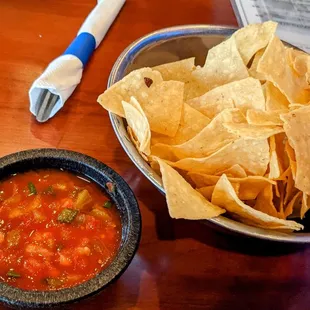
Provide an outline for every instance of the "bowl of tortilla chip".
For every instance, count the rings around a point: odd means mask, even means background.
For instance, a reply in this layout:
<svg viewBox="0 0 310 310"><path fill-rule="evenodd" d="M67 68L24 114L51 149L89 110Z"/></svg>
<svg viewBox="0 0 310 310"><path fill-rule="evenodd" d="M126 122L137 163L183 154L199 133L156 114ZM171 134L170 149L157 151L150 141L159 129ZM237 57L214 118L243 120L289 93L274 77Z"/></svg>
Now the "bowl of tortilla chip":
<svg viewBox="0 0 310 310"><path fill-rule="evenodd" d="M170 216L177 219L204 220L213 226L232 232L268 240L297 243L310 243L310 235L306 231L306 214L310 206L310 122L310 55L283 42L275 34L277 24L270 21L262 24L254 24L238 30L234 28L204 25L179 26L156 31L134 42L119 56L111 72L107 89L97 100L109 113L113 128L123 148L137 167L166 197Z"/></svg>

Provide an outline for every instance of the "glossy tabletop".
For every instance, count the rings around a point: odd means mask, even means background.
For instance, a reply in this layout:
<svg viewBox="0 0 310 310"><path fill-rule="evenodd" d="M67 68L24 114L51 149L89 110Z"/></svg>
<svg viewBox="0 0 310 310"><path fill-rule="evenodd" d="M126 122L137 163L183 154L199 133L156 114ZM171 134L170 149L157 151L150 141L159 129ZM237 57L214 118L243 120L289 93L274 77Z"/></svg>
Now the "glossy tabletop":
<svg viewBox="0 0 310 310"><path fill-rule="evenodd" d="M53 119L43 124L37 123L29 111L28 91L34 79L42 72L49 62L63 52L74 37L85 17L95 4L96 0L0 0L0 156L24 149L47 147L63 148L81 152L101 160L121 174L133 189L140 203L143 225L142 238L139 250L130 266L120 279L98 296L74 305L71 309L244 309L308 309L310 302L310 268L309 247L275 244L232 236L217 231L198 222L169 219L164 197L142 175L130 161L114 135L107 113L96 102L98 95L105 90L109 73L119 54L134 40L152 31L166 27L183 24L205 24L238 25L229 0L128 0L106 37L92 58L83 75L83 80L65 106Z"/></svg>

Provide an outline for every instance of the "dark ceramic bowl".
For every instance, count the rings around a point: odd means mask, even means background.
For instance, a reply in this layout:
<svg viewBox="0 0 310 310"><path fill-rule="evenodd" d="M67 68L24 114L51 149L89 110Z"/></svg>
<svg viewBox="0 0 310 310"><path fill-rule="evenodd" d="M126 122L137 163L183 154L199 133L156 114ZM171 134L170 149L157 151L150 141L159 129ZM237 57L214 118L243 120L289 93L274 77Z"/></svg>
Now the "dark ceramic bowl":
<svg viewBox="0 0 310 310"><path fill-rule="evenodd" d="M54 291L26 291L8 285L4 283L0 283L0 301L11 307L18 308L41 308L58 306L77 301L95 294L99 292L116 279L125 271L133 258L139 244L141 232L141 219L138 204L132 191L125 181L114 171L104 164L88 156L78 153L70 151L53 149L35 149L12 154L0 159L0 178L4 178L14 173L19 172L42 168L60 168L84 176L99 185L111 198L117 207L121 218L122 230L122 237L120 246L115 258L107 268L93 278L81 284L71 288ZM106 188L106 182L113 182L116 186L116 190L114 194L109 194Z"/></svg>

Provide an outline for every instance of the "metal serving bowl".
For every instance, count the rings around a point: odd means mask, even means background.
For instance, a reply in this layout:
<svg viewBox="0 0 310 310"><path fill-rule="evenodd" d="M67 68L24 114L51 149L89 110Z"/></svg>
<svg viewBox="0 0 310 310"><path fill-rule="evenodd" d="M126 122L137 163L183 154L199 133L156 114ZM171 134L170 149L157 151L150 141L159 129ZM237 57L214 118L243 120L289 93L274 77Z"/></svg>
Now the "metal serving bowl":
<svg viewBox="0 0 310 310"><path fill-rule="evenodd" d="M142 67L150 67L191 57L196 57L196 65L203 65L209 49L218 44L235 32L236 28L221 26L199 25L189 25L185 26L180 26L164 29L154 32L139 39L130 45L119 57L113 67L108 82L108 88L132 71ZM231 232L242 234L248 236L274 241L297 243L310 243L310 233L285 233L257 228L235 221L224 216L221 216L204 222ZM144 160L140 155L131 141L126 130L126 120L110 112L110 119L114 130L122 146L129 157L140 171L152 182L161 193L165 194L161 179Z"/></svg>

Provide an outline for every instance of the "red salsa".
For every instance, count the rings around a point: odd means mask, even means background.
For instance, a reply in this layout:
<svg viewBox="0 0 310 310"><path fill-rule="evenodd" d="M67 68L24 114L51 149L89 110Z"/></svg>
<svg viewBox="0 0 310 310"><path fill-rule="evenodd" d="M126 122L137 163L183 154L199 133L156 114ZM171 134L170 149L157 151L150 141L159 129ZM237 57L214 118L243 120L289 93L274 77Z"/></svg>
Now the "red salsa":
<svg viewBox="0 0 310 310"><path fill-rule="evenodd" d="M93 277L105 268L113 259L119 247L121 236L121 227L119 215L114 205L96 184L65 171L49 169L32 171L12 176L0 183L0 280L14 286L27 290L53 290L71 287L79 284ZM110 190L114 190L114 184L106 184Z"/></svg>

